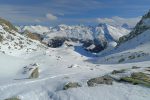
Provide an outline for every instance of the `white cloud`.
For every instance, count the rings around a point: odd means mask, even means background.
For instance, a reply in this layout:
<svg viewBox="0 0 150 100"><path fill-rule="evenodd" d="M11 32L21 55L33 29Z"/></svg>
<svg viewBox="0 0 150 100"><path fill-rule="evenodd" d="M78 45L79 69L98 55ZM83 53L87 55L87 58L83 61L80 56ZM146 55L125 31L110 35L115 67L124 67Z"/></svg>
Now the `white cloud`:
<svg viewBox="0 0 150 100"><path fill-rule="evenodd" d="M39 19L35 19L35 23L36 22L40 23L42 21Z"/></svg>
<svg viewBox="0 0 150 100"><path fill-rule="evenodd" d="M58 17L50 13L47 13L46 16L47 19L53 21L58 19Z"/></svg>
<svg viewBox="0 0 150 100"><path fill-rule="evenodd" d="M109 18L97 18L97 21L100 23L104 23L109 24L115 26L123 26L121 25L125 24L129 25L129 27L134 27L141 18L142 17L130 18L123 18L116 16L115 17Z"/></svg>

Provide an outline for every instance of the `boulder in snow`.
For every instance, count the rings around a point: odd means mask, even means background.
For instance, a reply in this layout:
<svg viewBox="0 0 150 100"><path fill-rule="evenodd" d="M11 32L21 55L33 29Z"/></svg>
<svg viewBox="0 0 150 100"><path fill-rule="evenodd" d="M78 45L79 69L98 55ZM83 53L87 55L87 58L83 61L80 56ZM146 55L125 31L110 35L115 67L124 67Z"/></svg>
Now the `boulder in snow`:
<svg viewBox="0 0 150 100"><path fill-rule="evenodd" d="M40 77L39 76L39 69L37 68L35 68L32 72L30 76L28 77L31 79Z"/></svg>
<svg viewBox="0 0 150 100"><path fill-rule="evenodd" d="M93 78L89 80L88 81L87 83L89 87L93 87L97 85L98 84L103 84L112 85L113 83L113 79L110 77L106 75L105 76L94 78Z"/></svg>
<svg viewBox="0 0 150 100"><path fill-rule="evenodd" d="M29 79L38 78L39 76L39 71L38 64L34 63L35 64L30 64L29 66L25 66L23 72L23 74L26 74Z"/></svg>
<svg viewBox="0 0 150 100"><path fill-rule="evenodd" d="M79 83L75 82L70 82L66 84L63 88L63 90L66 90L70 88L74 88L81 87L81 85Z"/></svg>

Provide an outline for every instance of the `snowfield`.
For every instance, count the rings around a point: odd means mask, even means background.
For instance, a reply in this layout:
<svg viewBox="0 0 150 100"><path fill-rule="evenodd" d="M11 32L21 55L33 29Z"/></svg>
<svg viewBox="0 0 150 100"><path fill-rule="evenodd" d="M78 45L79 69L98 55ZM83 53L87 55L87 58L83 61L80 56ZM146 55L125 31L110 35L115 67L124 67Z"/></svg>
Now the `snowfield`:
<svg viewBox="0 0 150 100"><path fill-rule="evenodd" d="M105 100L112 100L110 99L117 100L149 100L150 98L150 89L142 86L136 86L129 84L114 82L113 81L113 85L99 85L95 87L88 87L86 83L90 78L93 78L98 76L102 76L111 72L116 69L131 68L132 66L137 65L141 67L145 67L149 66L150 62L148 61L144 61L137 63L114 64L94 64L90 62L87 61L90 57L85 56L80 54L77 52L75 52L73 47L67 48L69 47L63 47L59 48L50 48L45 51L43 51L22 56L18 57L10 57L3 54L1 54L1 61L5 58L9 60L9 65L5 60L2 65L6 67L2 67L0 68L4 70L2 72L1 70L0 87L0 99L2 100L10 97L17 96L22 100L100 100L98 99ZM24 77L21 72L24 66L32 63L38 63L40 71L40 77L36 79L24 79ZM79 82L82 86L83 87L68 89L70 90L63 90L64 83L65 84L69 82ZM97 59L96 56L95 59Z"/></svg>

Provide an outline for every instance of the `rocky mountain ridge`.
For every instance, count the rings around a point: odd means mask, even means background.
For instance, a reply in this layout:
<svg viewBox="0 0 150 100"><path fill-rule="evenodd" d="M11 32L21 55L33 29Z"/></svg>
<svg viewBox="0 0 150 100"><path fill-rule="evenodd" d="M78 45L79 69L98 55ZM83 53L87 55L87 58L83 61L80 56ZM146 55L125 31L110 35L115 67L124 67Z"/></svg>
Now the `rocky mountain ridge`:
<svg viewBox="0 0 150 100"><path fill-rule="evenodd" d="M100 24L96 26L92 26L76 25L72 26L64 25L60 25L53 27L48 28L42 26L24 26L21 30L23 31L28 30L29 32L33 32L39 34L42 38L41 42L42 41L50 47L59 47L66 41L71 41L78 42L76 41L83 43L83 45L88 45L85 47L92 45L96 45L94 46L96 49L98 45L101 48L95 51L99 52L104 49L108 47L114 47L116 46L119 39L121 37L129 33L131 31L122 27L114 27L114 26L103 23ZM42 28L43 27L43 33L41 33ZM35 31L39 29L39 30L41 32ZM48 31L47 29L48 29L50 30Z"/></svg>
<svg viewBox="0 0 150 100"><path fill-rule="evenodd" d="M149 12L143 16L141 20L139 21L135 27L129 34L124 36L119 39L119 44L123 43L139 35L145 31L149 29L150 29L150 9Z"/></svg>
<svg viewBox="0 0 150 100"><path fill-rule="evenodd" d="M0 19L0 52L5 53L9 55L17 56L25 53L30 53L34 51L42 50L43 48L43 51L46 47L46 46L42 44L38 41L34 40L29 36L26 36L26 37L20 34L13 24L10 23L10 22L3 19Z"/></svg>

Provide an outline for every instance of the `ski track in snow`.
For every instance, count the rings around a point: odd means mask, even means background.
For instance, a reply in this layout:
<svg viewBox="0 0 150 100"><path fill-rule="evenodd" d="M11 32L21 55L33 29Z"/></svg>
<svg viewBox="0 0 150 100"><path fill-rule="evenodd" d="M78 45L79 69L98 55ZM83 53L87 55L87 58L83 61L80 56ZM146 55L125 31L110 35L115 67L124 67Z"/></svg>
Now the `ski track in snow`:
<svg viewBox="0 0 150 100"><path fill-rule="evenodd" d="M51 79L65 76L72 75L79 74L81 73L71 73L67 74L63 74L49 77L48 76L45 78L32 80L30 79L26 79L24 80L28 80L28 81L16 83L12 83L8 85L0 86L1 91L2 91L7 88L9 87L22 85L33 84L34 83L41 82ZM82 73L83 73L83 72L82 71Z"/></svg>

